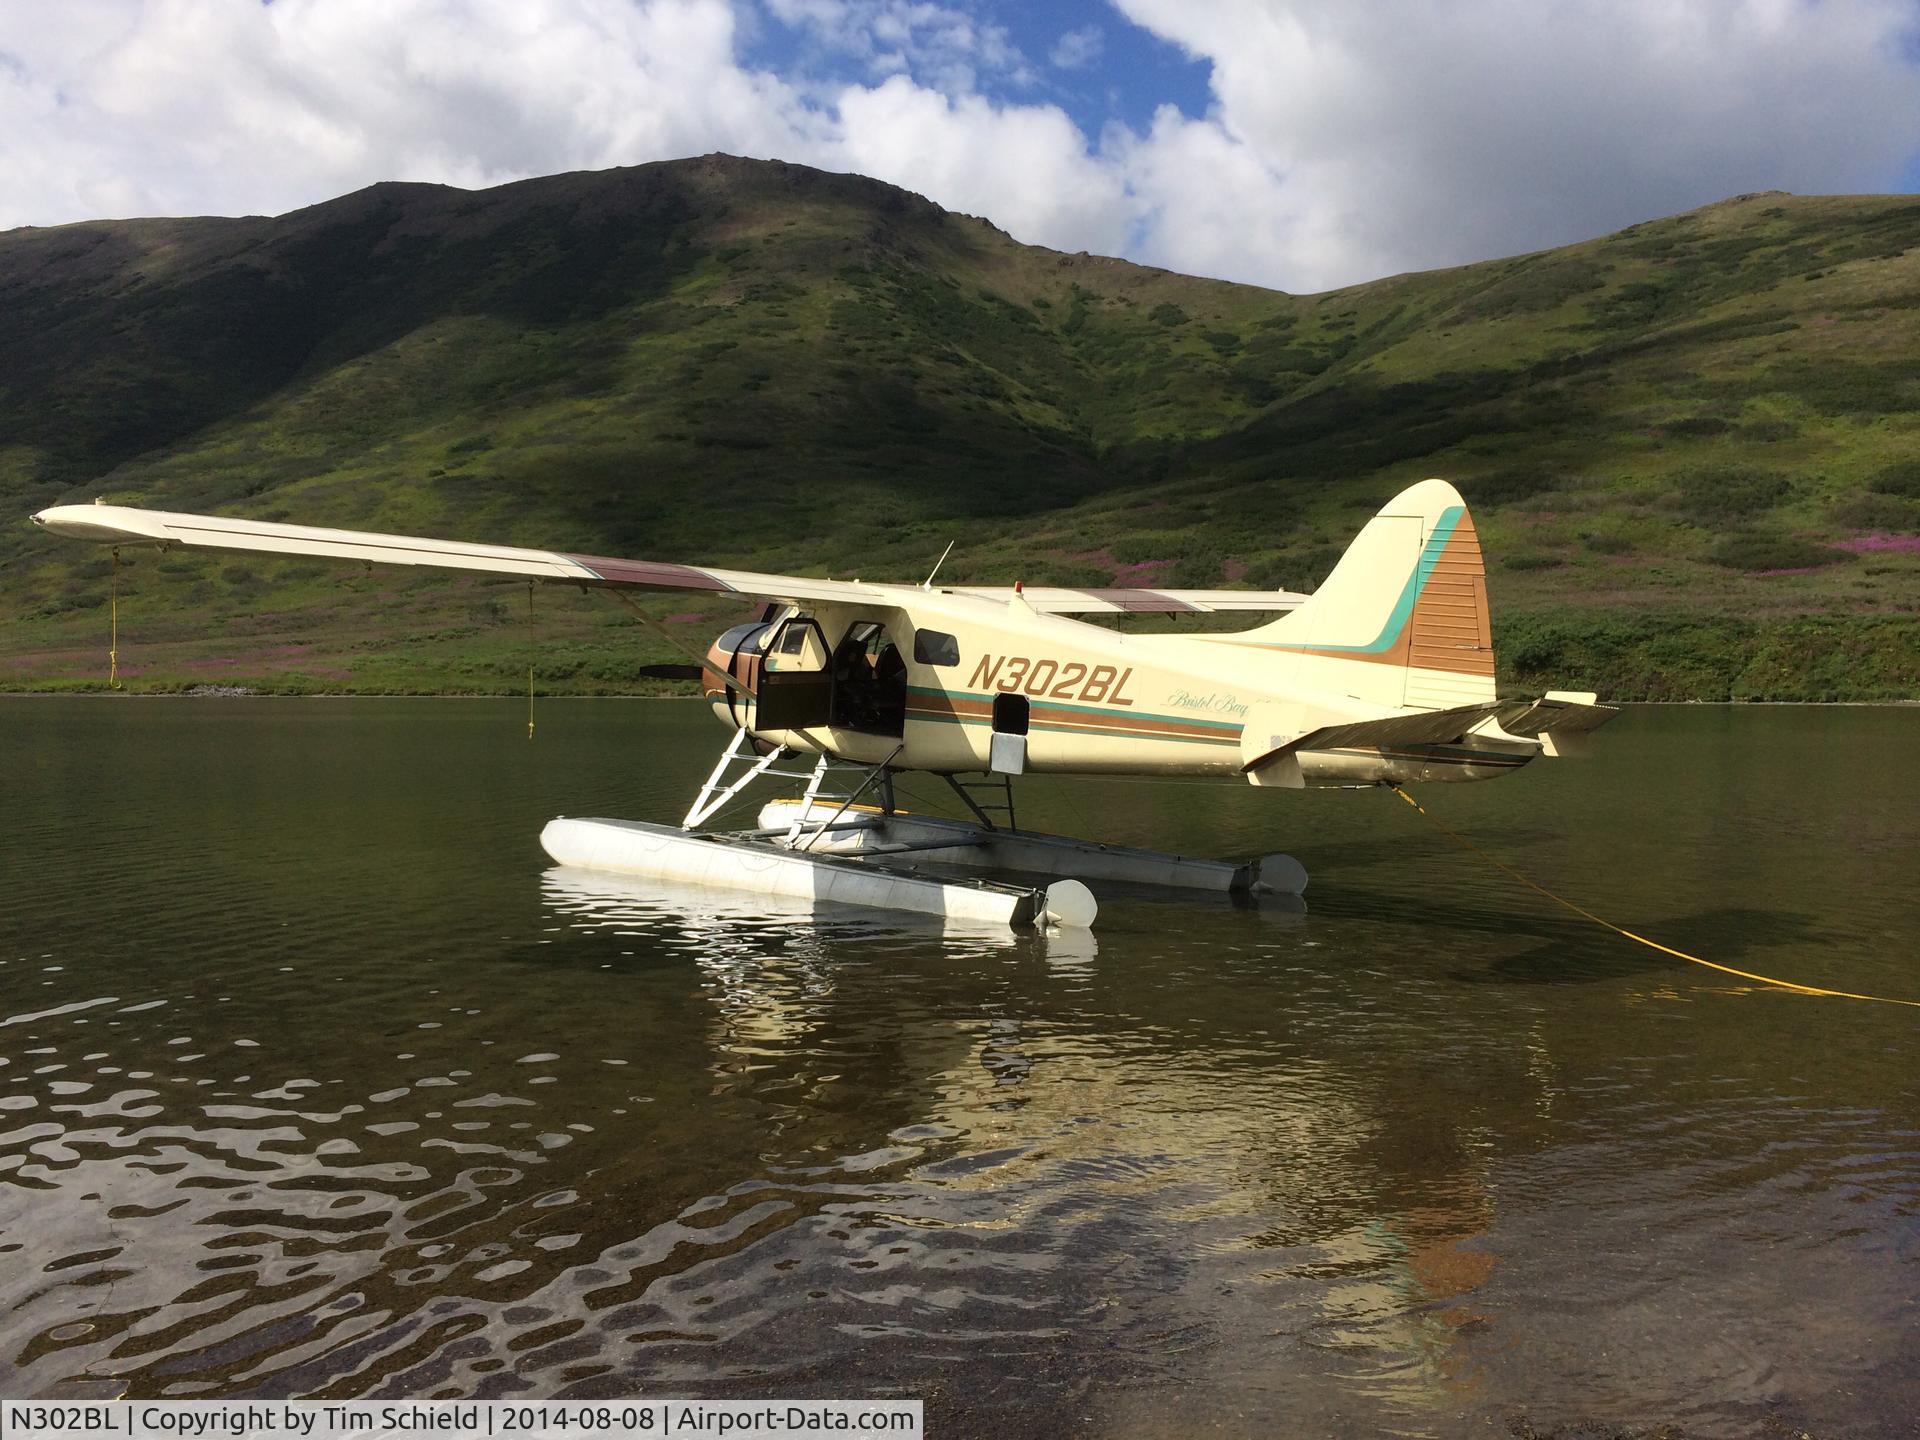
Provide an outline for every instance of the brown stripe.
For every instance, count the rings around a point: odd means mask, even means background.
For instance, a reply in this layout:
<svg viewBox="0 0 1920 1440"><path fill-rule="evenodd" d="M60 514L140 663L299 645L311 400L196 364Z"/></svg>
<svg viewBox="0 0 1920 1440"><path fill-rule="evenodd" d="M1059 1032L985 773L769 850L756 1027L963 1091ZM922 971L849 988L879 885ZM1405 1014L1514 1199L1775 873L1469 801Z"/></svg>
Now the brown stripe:
<svg viewBox="0 0 1920 1440"><path fill-rule="evenodd" d="M1099 717L1077 717L1071 720L1053 720L1041 719L1034 722L1049 729L1078 731L1096 735L1119 735L1124 737L1238 745L1238 737L1211 731L1203 732L1181 728L1168 728L1151 724L1083 724L1082 720L1095 720Z"/></svg>
<svg viewBox="0 0 1920 1440"><path fill-rule="evenodd" d="M1188 725L1175 721L1153 721L1117 712L1110 714L1063 710L1034 703L1030 712L1030 722L1058 729L1069 728L1098 733L1118 733L1160 738L1193 739L1238 744L1238 738L1210 727ZM991 719L991 703L952 697L910 697L907 714L944 718Z"/></svg>
<svg viewBox="0 0 1920 1440"><path fill-rule="evenodd" d="M610 585L649 589L730 592L732 588L707 572L692 567L667 563L629 560L568 553L565 558L586 566L603 582Z"/></svg>
<svg viewBox="0 0 1920 1440"><path fill-rule="evenodd" d="M1067 711L1035 705L1032 712L1033 719L1042 723L1092 729L1101 729L1193 738L1221 738L1222 732L1212 727L1185 724L1179 721L1151 719L1120 713L1091 713L1079 711Z"/></svg>

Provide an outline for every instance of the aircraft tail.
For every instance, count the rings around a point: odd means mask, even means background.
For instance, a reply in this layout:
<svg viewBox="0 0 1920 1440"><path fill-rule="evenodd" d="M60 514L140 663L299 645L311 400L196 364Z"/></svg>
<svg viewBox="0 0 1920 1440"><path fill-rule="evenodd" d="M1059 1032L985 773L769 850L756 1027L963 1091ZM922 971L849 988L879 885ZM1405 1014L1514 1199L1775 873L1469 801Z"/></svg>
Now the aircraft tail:
<svg viewBox="0 0 1920 1440"><path fill-rule="evenodd" d="M1446 481L1429 478L1399 493L1367 523L1320 587L1300 607L1275 622L1233 637L1236 642L1286 654L1297 682L1374 703L1434 710L1488 703L1495 698L1494 663L1483 559L1472 519L1458 491Z"/></svg>

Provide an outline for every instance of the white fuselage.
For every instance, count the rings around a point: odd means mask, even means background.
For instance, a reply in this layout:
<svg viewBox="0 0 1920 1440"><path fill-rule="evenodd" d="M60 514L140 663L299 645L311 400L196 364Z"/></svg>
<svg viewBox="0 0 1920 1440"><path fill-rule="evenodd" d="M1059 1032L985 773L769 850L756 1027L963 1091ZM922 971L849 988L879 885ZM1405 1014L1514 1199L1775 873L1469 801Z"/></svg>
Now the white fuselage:
<svg viewBox="0 0 1920 1440"><path fill-rule="evenodd" d="M1246 635L1138 635L1032 610L1017 597L1008 603L919 587L884 587L884 599L871 606L816 606L806 610L833 646L862 623L883 625L905 664L905 711L899 734L833 724L775 730L758 726L751 702L714 694L716 712L766 742L902 769L957 773L987 770L1000 697L1025 701L1026 772L1233 777L1268 746L1274 724L1300 734L1313 727L1403 712L1404 706L1326 688L1328 681L1377 684L1382 667L1265 650ZM1539 754L1538 743L1490 730L1457 744L1304 751L1299 758L1305 784L1324 785L1479 779L1505 773ZM951 641L952 663L932 664L920 657L940 648L917 644L921 630Z"/></svg>

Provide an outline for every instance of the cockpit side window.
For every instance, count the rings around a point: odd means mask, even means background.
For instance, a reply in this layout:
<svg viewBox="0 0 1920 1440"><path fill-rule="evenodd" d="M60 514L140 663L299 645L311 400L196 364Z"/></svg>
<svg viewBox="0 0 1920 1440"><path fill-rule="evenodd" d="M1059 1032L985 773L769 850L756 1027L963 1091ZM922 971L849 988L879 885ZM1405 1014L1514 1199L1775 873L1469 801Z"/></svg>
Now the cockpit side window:
<svg viewBox="0 0 1920 1440"><path fill-rule="evenodd" d="M820 627L810 616L798 615L778 625L767 647L769 672L823 671L827 668L829 653Z"/></svg>
<svg viewBox="0 0 1920 1440"><path fill-rule="evenodd" d="M960 663L960 653L956 638L950 634L931 630L922 629L915 632L914 657L919 664L939 666L952 666Z"/></svg>

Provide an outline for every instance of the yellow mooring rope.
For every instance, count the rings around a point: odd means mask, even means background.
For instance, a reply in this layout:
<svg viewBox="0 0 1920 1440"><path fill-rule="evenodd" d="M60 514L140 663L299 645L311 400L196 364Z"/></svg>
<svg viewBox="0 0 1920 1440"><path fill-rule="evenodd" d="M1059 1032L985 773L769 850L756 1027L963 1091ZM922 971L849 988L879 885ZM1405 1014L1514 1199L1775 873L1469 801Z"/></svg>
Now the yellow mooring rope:
<svg viewBox="0 0 1920 1440"><path fill-rule="evenodd" d="M109 689L121 689L117 679L117 592L120 563L120 554L117 546L112 549L112 576L110 584L110 639L109 662Z"/></svg>
<svg viewBox="0 0 1920 1440"><path fill-rule="evenodd" d="M534 582L529 579L527 592L528 596L528 708L527 737L530 742L534 737L535 730L534 707L534 670L535 650L534 609Z"/></svg>
<svg viewBox="0 0 1920 1440"><path fill-rule="evenodd" d="M1822 988L1735 969L1664 945L1616 925L1547 889L1477 846L1433 816L1401 786L1391 785L1391 790L1456 843L1479 856L1497 869L1549 900L1616 934L1659 952L1720 972L1801 994L1851 999L1920 1008L1920 1001Z"/></svg>

